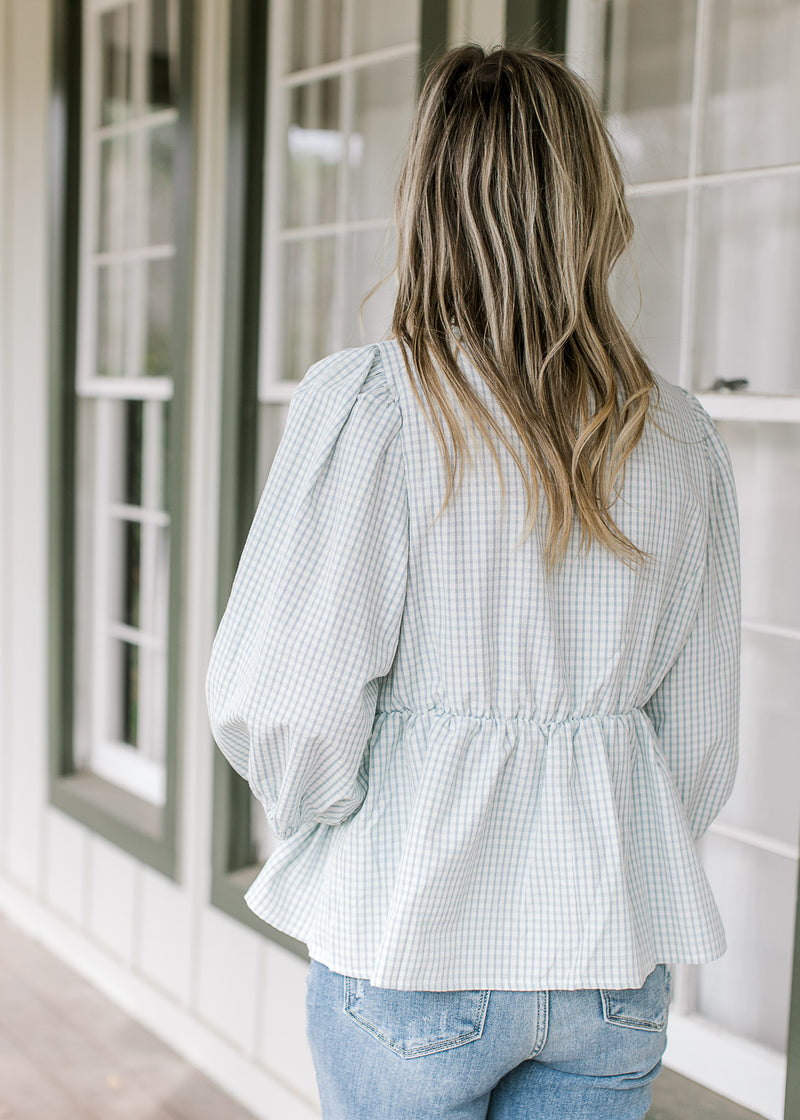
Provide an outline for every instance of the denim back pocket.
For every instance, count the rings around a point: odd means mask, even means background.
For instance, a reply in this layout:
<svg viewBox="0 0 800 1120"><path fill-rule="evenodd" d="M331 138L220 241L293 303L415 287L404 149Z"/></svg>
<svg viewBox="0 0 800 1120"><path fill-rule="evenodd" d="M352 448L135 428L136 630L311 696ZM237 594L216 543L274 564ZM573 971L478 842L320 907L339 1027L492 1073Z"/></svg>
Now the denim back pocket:
<svg viewBox="0 0 800 1120"><path fill-rule="evenodd" d="M640 989L601 989L600 993L603 1007L603 1017L607 1022L635 1029L655 1032L664 1030L667 1023L671 991L671 970L664 964L659 964L648 976Z"/></svg>
<svg viewBox="0 0 800 1120"><path fill-rule="evenodd" d="M376 987L363 979L345 976L344 1010L347 1015L384 1045L404 1058L419 1057L455 1048L478 1039L483 1031L490 992L486 990L442 991L405 991Z"/></svg>

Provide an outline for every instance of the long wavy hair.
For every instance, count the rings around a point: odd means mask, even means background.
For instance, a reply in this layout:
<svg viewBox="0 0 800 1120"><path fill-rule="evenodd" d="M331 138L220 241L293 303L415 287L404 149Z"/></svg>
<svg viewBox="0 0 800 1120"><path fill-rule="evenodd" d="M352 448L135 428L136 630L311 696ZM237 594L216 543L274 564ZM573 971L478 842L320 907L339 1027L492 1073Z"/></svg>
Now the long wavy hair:
<svg viewBox="0 0 800 1120"><path fill-rule="evenodd" d="M462 481L465 457L472 464L467 433L453 401L491 447L505 498L503 472L493 437L504 443L525 480L528 507L524 535L534 531L541 487L550 513L542 557L549 574L562 563L577 517L581 551L596 541L633 567L647 557L616 525L610 513L624 479L624 463L642 435L655 380L649 366L613 310L607 286L613 266L630 242L633 226L624 198L621 170L592 91L556 57L534 49L485 49L469 44L449 51L433 65L421 92L395 197L398 290L392 322L415 393L431 422L447 469L447 491L439 517ZM505 412L521 444L521 450L471 386L458 363L459 350L473 363Z"/></svg>

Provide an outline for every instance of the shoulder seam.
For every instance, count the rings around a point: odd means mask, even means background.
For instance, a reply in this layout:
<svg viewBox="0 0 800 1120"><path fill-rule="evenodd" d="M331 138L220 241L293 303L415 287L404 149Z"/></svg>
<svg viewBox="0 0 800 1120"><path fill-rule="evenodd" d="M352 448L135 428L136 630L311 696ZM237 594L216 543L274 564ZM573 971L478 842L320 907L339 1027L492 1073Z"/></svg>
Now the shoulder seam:
<svg viewBox="0 0 800 1120"><path fill-rule="evenodd" d="M387 395L399 409L400 403L393 391L384 367L384 359L379 343L370 343L360 347L345 348L327 355L310 366L303 378L293 392L292 399L302 396L306 396L317 388L317 379L308 377L313 370L339 356L359 350L364 351L365 357L367 351L372 351L372 359L365 375L364 383L360 386L354 400L368 396L373 393ZM380 367L381 378L373 378L371 383L367 383L377 362Z"/></svg>
<svg viewBox="0 0 800 1120"><path fill-rule="evenodd" d="M709 415L695 395L681 385L677 386L688 402L693 417L703 439L704 443L709 442L710 434L707 421L712 419Z"/></svg>

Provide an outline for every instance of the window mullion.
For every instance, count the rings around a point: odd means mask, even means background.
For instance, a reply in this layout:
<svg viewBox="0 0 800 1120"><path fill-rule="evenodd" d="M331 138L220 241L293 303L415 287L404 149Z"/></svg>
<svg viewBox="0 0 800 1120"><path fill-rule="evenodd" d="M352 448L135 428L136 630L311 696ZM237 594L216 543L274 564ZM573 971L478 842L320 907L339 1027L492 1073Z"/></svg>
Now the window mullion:
<svg viewBox="0 0 800 1120"><path fill-rule="evenodd" d="M345 65L340 78L340 133L342 141L342 157L338 171L338 189L336 223L336 250L335 265L336 287L336 303L333 315L334 333L331 347L336 350L343 348L346 327L345 318L347 305L348 253L348 235L344 227L350 206L349 202L351 139L353 131L354 103L354 72L352 66ZM352 0L345 0L343 27L346 49L350 47L352 36L351 24Z"/></svg>
<svg viewBox="0 0 800 1120"><path fill-rule="evenodd" d="M685 229L681 313L681 338L678 383L691 391L694 382L693 358L696 315L696 301L695 297L698 257L697 253L699 193L698 181L703 131L703 107L707 82L710 33L711 6L709 0L698 0L693 67L692 98L690 120Z"/></svg>
<svg viewBox="0 0 800 1120"><path fill-rule="evenodd" d="M109 482L110 476L109 466L112 450L112 435L110 421L110 404L99 400L94 407L95 425L95 437L93 511L94 541L93 574L94 601L92 605L93 629L91 678L92 684L92 730L90 745L91 751L111 738L109 716L115 705L116 679L112 673L111 642L108 628L111 599L111 545L108 509L110 502Z"/></svg>

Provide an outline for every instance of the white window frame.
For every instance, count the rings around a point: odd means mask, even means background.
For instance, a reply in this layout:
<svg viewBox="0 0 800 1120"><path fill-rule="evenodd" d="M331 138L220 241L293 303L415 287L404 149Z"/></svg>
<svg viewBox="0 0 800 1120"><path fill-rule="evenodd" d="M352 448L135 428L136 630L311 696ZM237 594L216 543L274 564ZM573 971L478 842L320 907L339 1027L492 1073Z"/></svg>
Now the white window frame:
<svg viewBox="0 0 800 1120"><path fill-rule="evenodd" d="M290 72L285 65L290 46L290 0L273 0L269 46L268 123L265 150L265 169L266 199L263 253L264 271L261 316L263 326L258 396L262 403L281 403L290 401L297 383L281 376L281 246L294 240L334 236L336 240L335 266L337 301L331 352L344 346L343 302L347 284L346 237L348 233L378 231L387 233L393 224L391 216L355 220L348 218L348 160L342 160L339 166L337 212L333 222L292 228L281 225L286 165L286 141L289 95L292 89L313 80L336 77L341 79L341 118L344 136L352 136L354 119L354 78L359 71L369 66L418 57L421 44L418 37L406 42L357 54L351 53L354 0L343 0L342 21L342 43L345 49L339 58L326 63Z"/></svg>
<svg viewBox="0 0 800 1120"><path fill-rule="evenodd" d="M785 1055L724 1030L696 1013L698 1002L696 969L692 966L678 966L664 1065L773 1120L782 1120L787 1066ZM686 177L628 185L626 192L629 198L683 192L688 200L683 263L679 384L692 392L695 291L698 246L697 217L699 194L703 186L795 176L800 190L800 164L796 163L718 173L701 173L703 95L707 85L711 39L712 0L699 0L693 71L688 167ZM566 60L599 92L602 88L605 63L603 52L607 0L569 0ZM745 392L726 393L696 392L697 398L713 418L719 421L800 423L800 395L770 395ZM715 821L708 832L716 836L796 863L800 860L800 849L759 832ZM800 641L800 630L744 619L742 631Z"/></svg>
<svg viewBox="0 0 800 1120"><path fill-rule="evenodd" d="M130 122L100 124L100 31L102 14L130 5L132 10L131 93L133 106L144 104L149 25L149 0L84 0L83 37L83 69L78 324L76 391L79 403L93 401L93 526L92 559L94 579L89 647L85 670L91 685L91 714L88 738L77 764L154 806L163 807L167 799L166 727L169 594L168 588L170 515L162 507L164 465L161 460L163 405L174 397L174 378L165 376L97 376L95 369L97 325L97 264L135 264L176 258L175 244L144 245L146 166L144 138L150 129L179 121L177 107L138 115ZM120 134L132 137L133 244L140 247L97 251L101 142ZM117 403L143 401L141 506L126 506L114 500L113 487L118 449L113 446L109 410ZM111 608L115 563L109 519L140 524L139 626L134 627L112 617ZM138 744L134 746L116 740L107 733L112 708L121 708L122 696L114 693L107 650L110 638L128 642L138 650L137 713ZM126 323L143 323L144 269L136 268L134 282L127 291ZM126 369L141 368L144 327L126 334Z"/></svg>

